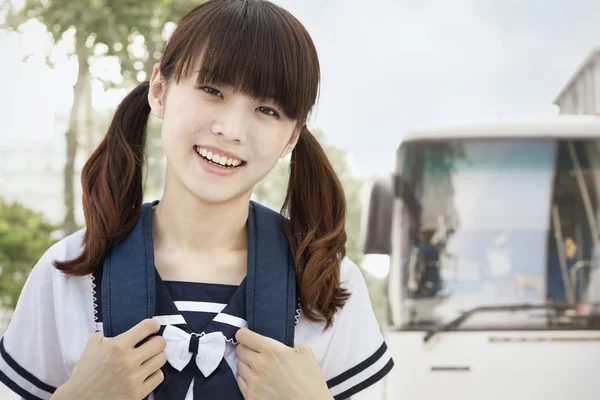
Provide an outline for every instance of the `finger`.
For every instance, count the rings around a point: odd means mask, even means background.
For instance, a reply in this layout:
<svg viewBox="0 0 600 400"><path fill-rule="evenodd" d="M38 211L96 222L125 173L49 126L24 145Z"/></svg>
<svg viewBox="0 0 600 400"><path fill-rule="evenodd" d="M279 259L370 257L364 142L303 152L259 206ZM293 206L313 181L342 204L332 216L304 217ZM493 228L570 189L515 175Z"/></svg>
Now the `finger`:
<svg viewBox="0 0 600 400"><path fill-rule="evenodd" d="M275 346L283 346L283 344L271 338L264 336L252 331L247 328L242 328L238 330L235 337L237 341L245 346L250 348L255 351L260 353Z"/></svg>
<svg viewBox="0 0 600 400"><path fill-rule="evenodd" d="M238 345L236 348L236 352L238 356L238 358L251 367L254 363L254 361L258 356L260 354L251 349L245 346L238 343Z"/></svg>
<svg viewBox="0 0 600 400"><path fill-rule="evenodd" d="M164 375L163 370L159 369L156 371L146 379L142 385L141 390L143 394L143 399L147 396L159 385L164 381Z"/></svg>
<svg viewBox="0 0 600 400"><path fill-rule="evenodd" d="M253 373L251 367L247 364L240 360L236 363L238 373L246 382L250 382L250 378Z"/></svg>
<svg viewBox="0 0 600 400"><path fill-rule="evenodd" d="M163 352L166 347L166 340L161 336L153 336L146 342L139 347L134 350L134 357L140 365L152 357Z"/></svg>
<svg viewBox="0 0 600 400"><path fill-rule="evenodd" d="M248 386L247 382L243 377L239 376L237 382L241 392L244 398L247 398L248 390Z"/></svg>
<svg viewBox="0 0 600 400"><path fill-rule="evenodd" d="M115 339L122 341L126 344L127 347L132 348L136 346L140 342L145 339L149 336L157 332L160 328L160 324L158 321L151 319L144 319L139 323L132 328L125 332L117 336Z"/></svg>
<svg viewBox="0 0 600 400"><path fill-rule="evenodd" d="M144 380L149 377L163 366L164 366L167 361L166 356L164 352L160 352L149 359L141 365L140 375L141 374Z"/></svg>

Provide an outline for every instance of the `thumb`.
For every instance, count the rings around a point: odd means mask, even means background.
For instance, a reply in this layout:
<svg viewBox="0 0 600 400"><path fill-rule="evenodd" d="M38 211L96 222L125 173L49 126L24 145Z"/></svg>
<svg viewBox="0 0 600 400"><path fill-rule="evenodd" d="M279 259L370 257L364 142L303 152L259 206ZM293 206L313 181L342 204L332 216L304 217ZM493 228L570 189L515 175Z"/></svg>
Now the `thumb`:
<svg viewBox="0 0 600 400"><path fill-rule="evenodd" d="M275 349L282 347L287 347L282 343L272 338L262 335L251 330L247 328L242 328L238 330L235 336L238 342L255 351L260 353L266 350Z"/></svg>

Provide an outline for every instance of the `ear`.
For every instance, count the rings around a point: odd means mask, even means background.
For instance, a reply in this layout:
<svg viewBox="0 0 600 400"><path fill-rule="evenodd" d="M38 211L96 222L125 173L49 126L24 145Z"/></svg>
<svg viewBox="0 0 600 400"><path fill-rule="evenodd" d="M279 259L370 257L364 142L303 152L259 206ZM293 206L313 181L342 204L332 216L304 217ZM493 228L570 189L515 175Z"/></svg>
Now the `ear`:
<svg viewBox="0 0 600 400"><path fill-rule="evenodd" d="M151 78L149 83L150 87L148 95L148 101L153 115L162 120L164 115L164 100L166 96L166 82L164 78L160 73L159 67L155 67Z"/></svg>
<svg viewBox="0 0 600 400"><path fill-rule="evenodd" d="M281 154L280 158L284 158L285 157L292 152L295 147L297 143L303 128L304 127L300 128L296 128L289 141L285 148L283 150Z"/></svg>

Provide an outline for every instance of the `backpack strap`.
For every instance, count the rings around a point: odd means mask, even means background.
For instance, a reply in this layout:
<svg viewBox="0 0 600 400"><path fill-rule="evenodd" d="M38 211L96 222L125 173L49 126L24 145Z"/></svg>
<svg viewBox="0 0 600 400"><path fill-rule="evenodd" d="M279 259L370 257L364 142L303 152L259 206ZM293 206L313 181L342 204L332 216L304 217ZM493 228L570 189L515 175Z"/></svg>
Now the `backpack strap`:
<svg viewBox="0 0 600 400"><path fill-rule="evenodd" d="M104 259L102 285L102 309L104 333L105 337L114 337L128 330L143 320L154 316L156 301L156 274L154 266L154 257L151 218L152 209L159 201L143 204L141 213L134 228L127 237L112 248Z"/></svg>
<svg viewBox="0 0 600 400"><path fill-rule="evenodd" d="M281 223L282 215L258 203L251 201L248 220L248 253L246 287L246 308L248 328L253 331L280 341L288 346L293 347L294 343L295 313L297 304L296 287L296 275L295 268L286 237L283 231Z"/></svg>
<svg viewBox="0 0 600 400"><path fill-rule="evenodd" d="M292 347L294 344L295 312L297 304L295 268L286 238L282 230L280 214L255 202L251 202L247 221L248 239L248 259L246 283L246 317L249 329L262 335L270 337ZM154 317L156 302L156 274L154 259L151 216L155 202L143 204L141 213L135 226L129 235L110 250L105 258L103 265L102 294L102 309L104 333L105 337L114 337L126 331L144 319Z"/></svg>

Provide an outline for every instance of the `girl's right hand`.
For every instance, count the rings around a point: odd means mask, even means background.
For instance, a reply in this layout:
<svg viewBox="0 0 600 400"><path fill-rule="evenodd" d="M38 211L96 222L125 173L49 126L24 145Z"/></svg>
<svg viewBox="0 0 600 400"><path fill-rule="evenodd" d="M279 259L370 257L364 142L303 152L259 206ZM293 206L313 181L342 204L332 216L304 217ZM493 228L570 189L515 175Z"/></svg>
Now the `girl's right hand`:
<svg viewBox="0 0 600 400"><path fill-rule="evenodd" d="M102 332L96 332L90 338L68 381L57 390L51 400L74 399L97 400L111 399L136 400L144 399L163 381L164 377L160 368L166 363L166 357L163 351L166 346L166 340L161 336L154 336L138 347L134 347L139 343L159 330L160 326L158 321L150 319L145 319L129 330L113 338L105 338Z"/></svg>

